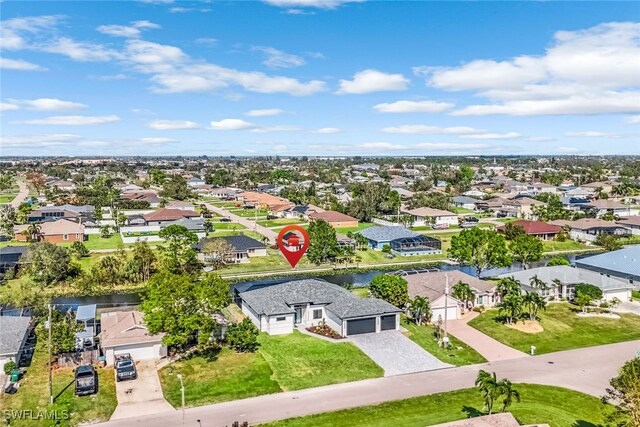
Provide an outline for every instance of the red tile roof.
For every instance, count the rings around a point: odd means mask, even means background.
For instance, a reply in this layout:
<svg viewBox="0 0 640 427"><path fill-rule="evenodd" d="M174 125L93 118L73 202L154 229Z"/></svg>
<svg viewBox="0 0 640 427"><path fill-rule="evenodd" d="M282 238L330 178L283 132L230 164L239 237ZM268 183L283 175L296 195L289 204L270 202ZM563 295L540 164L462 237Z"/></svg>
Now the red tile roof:
<svg viewBox="0 0 640 427"><path fill-rule="evenodd" d="M556 234L563 230L561 226L550 224L544 222L538 221L521 220L517 220L510 223L514 225L522 227L528 235L552 234ZM500 231L504 231L505 226L501 226L497 228Z"/></svg>
<svg viewBox="0 0 640 427"><path fill-rule="evenodd" d="M326 211L322 212L313 212L308 215L310 219L316 219L323 220L327 222L345 222L358 221L357 219L348 215L335 211Z"/></svg>
<svg viewBox="0 0 640 427"><path fill-rule="evenodd" d="M152 212L145 215L144 214L144 218L147 222L152 221L173 221L178 220L184 218L199 217L200 215L194 211L175 209L162 208Z"/></svg>

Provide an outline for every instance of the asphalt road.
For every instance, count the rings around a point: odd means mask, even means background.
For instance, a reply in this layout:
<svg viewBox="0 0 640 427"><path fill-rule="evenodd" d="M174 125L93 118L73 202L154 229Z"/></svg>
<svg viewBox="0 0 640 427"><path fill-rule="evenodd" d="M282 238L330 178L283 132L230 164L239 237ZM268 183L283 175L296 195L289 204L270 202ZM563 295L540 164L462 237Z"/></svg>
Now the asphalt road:
<svg viewBox="0 0 640 427"><path fill-rule="evenodd" d="M640 350L640 340L622 343L560 352L545 355L506 360L490 363L353 382L292 392L280 393L188 409L184 411L184 425L181 410L106 422L95 425L105 427L146 426L162 427L177 426L209 427L228 426L235 421L248 421L251 425L282 419L368 405L472 387L479 369L497 372L499 377L505 377L514 382L532 383L565 387L600 397L604 394L610 378L614 377L624 362L634 357Z"/></svg>
<svg viewBox="0 0 640 427"><path fill-rule="evenodd" d="M277 237L277 233L273 230L255 223L255 222L249 219L235 214L227 210L213 205L208 203L204 203L209 210L214 212L222 216L228 217L234 222L238 223L244 226L249 230L253 230L262 235L268 238L270 244L275 244Z"/></svg>
<svg viewBox="0 0 640 427"><path fill-rule="evenodd" d="M27 185L22 181L18 181L19 188L20 188L19 192L16 196L10 203L11 206L17 209L24 200L28 197L29 189Z"/></svg>

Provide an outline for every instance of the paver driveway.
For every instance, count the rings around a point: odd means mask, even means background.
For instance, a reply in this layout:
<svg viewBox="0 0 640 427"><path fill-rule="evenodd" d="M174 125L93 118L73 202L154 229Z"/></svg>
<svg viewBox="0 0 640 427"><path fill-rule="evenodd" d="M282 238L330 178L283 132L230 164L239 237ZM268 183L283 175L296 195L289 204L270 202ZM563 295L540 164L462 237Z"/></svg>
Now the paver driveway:
<svg viewBox="0 0 640 427"><path fill-rule="evenodd" d="M128 381L116 382L116 392L118 404L110 420L133 417L134 416L149 415L163 412L176 411L164 398L156 367L154 361L141 361L136 364L138 375L137 379Z"/></svg>
<svg viewBox="0 0 640 427"><path fill-rule="evenodd" d="M386 376L398 375L433 370L452 366L445 363L436 358L405 336L399 331L384 331L380 333L361 334L350 336L349 339L368 356L381 367L383 368Z"/></svg>

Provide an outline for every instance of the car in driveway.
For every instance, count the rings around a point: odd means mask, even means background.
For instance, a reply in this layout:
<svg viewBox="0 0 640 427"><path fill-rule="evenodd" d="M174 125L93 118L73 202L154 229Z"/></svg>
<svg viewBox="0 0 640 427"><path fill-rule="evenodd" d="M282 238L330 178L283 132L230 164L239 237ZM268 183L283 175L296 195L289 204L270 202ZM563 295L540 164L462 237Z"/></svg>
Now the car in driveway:
<svg viewBox="0 0 640 427"><path fill-rule="evenodd" d="M229 222L233 221L231 219L227 217L224 217L220 219L220 222Z"/></svg>
<svg viewBox="0 0 640 427"><path fill-rule="evenodd" d="M97 392L97 375L95 370L92 365L80 365L75 371L75 394L78 396L82 396L94 394Z"/></svg>
<svg viewBox="0 0 640 427"><path fill-rule="evenodd" d="M116 380L119 382L125 380L135 380L137 377L137 370L134 362L131 356L127 353L128 354L117 355L115 363L116 375Z"/></svg>

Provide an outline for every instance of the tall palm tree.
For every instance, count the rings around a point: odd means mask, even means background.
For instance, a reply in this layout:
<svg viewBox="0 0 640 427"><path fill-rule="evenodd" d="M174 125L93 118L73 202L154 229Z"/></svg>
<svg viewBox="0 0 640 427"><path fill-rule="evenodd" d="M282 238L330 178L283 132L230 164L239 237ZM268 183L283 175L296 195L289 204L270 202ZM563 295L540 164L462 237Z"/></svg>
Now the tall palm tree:
<svg viewBox="0 0 640 427"><path fill-rule="evenodd" d="M472 289L469 284L460 281L455 285L453 286L451 295L455 298L461 301L465 304L465 309L469 309L472 306L476 296L474 291Z"/></svg>
<svg viewBox="0 0 640 427"><path fill-rule="evenodd" d="M503 379L497 383L497 387L499 391L500 396L502 399L502 406L499 412L505 412L508 407L512 404L514 399L518 402L520 402L520 395L517 390L513 388L513 384L507 379Z"/></svg>
<svg viewBox="0 0 640 427"><path fill-rule="evenodd" d="M429 321L431 318L432 314L430 306L430 302L425 298L420 296L416 296L413 301L410 301L409 305L409 309L411 316L415 323L419 325Z"/></svg>
<svg viewBox="0 0 640 427"><path fill-rule="evenodd" d="M546 302L544 298L535 292L527 292L523 297L523 303L527 307L529 314L530 320L532 321L536 320L538 311L541 309L546 309Z"/></svg>
<svg viewBox="0 0 640 427"><path fill-rule="evenodd" d="M41 237L40 232L41 234L41 228L40 224L35 223L31 223L23 233L27 238L27 241L31 242L35 242L39 241Z"/></svg>
<svg viewBox="0 0 640 427"><path fill-rule="evenodd" d="M481 369L476 376L475 385L483 395L484 405L485 410L491 415L495 401L497 400L500 394L496 372L490 373Z"/></svg>
<svg viewBox="0 0 640 427"><path fill-rule="evenodd" d="M537 289L543 290L547 290L549 287L546 282L545 282L541 279L539 279L537 275L534 275L530 280L530 282L529 282L531 286Z"/></svg>

